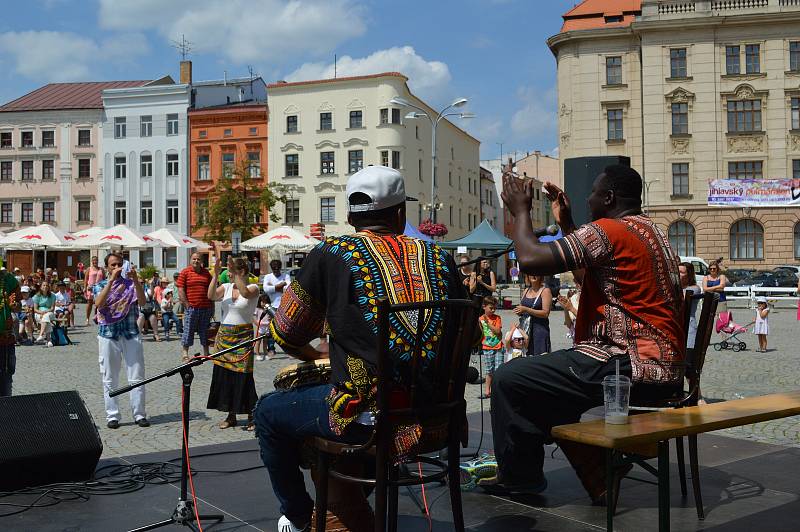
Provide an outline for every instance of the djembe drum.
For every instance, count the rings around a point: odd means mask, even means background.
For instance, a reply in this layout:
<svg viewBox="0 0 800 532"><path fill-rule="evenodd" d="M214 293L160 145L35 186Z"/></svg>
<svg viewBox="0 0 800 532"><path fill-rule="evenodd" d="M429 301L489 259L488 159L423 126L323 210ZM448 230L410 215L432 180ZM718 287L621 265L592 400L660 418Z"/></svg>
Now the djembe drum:
<svg viewBox="0 0 800 532"><path fill-rule="evenodd" d="M331 532L366 532L374 529L374 515L362 487L356 484L342 481L334 477L328 477L328 498L325 530ZM275 390L289 390L301 386L330 383L331 367L328 358L314 361L292 364L279 371L274 380ZM360 476L364 474L364 462L361 458L338 456L332 462L338 471L345 474ZM316 467L317 452L311 445L304 443L301 450L301 468L310 469L312 478L316 486L319 473ZM316 513L316 508L311 522L313 531Z"/></svg>

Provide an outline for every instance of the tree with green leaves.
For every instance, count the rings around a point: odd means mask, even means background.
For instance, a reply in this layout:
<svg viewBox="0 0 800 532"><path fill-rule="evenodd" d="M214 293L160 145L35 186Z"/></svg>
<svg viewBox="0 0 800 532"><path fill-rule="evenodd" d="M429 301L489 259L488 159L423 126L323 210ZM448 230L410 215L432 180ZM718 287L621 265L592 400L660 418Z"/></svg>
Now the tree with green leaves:
<svg viewBox="0 0 800 532"><path fill-rule="evenodd" d="M263 214L266 210L270 222L277 222L279 218L272 210L279 198L270 187L264 187L255 182L251 174L252 169L246 157L238 157L238 162L227 170L225 174L217 182L214 193L210 200L206 209L198 218L201 222L196 225L196 229L204 229L208 231L207 238L224 242L230 240L231 233L235 231L241 232L242 241L252 238L260 225Z"/></svg>

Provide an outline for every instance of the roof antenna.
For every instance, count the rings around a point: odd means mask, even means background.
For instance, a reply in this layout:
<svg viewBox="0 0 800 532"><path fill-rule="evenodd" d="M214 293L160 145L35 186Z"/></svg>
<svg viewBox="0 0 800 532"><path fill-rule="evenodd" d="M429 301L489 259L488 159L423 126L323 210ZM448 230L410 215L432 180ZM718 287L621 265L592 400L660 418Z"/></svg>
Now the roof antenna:
<svg viewBox="0 0 800 532"><path fill-rule="evenodd" d="M193 43L185 39L185 35L182 33L180 41L176 40L172 40L172 46L178 50L181 56L181 61L186 61L187 57L193 49Z"/></svg>
<svg viewBox="0 0 800 532"><path fill-rule="evenodd" d="M337 56L335 53L334 58L334 79L337 78Z"/></svg>

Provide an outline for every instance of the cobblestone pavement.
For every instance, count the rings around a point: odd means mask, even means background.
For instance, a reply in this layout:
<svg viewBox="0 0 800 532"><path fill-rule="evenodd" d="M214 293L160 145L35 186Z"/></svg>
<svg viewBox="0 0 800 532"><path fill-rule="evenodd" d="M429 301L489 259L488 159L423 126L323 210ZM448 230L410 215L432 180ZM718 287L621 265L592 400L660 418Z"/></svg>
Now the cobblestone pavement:
<svg viewBox="0 0 800 532"><path fill-rule="evenodd" d="M128 397L121 397L122 424L118 430L106 429L94 327L76 327L69 332L76 345L52 348L37 346L17 347L18 364L14 382L14 394L25 394L74 389L80 393L98 425L104 445L103 458L180 448L180 382L177 376L147 385L147 413L152 425L142 429L131 422ZM755 353L756 337L750 334L742 335L750 350L739 353L709 349L703 380L703 394L710 401L800 389L800 350L798 344L800 325L796 319L796 308L774 309L770 317L770 348L768 353ZM196 368L191 401L191 445L215 444L254 438L253 433L242 430L244 416L240 416L240 427L220 431L217 425L226 414L205 408L212 370L211 363ZM777 444L800 446L800 416L723 431L730 436ZM180 341L173 336L172 340L156 343L149 337L144 340L147 375L153 375L176 365L180 359ZM280 353L275 360L256 362L255 377L257 392L263 393L273 389L272 382L276 372L295 361ZM551 314L551 334L553 349L568 347L561 312ZM480 411L479 386L467 386L468 412ZM733 309L737 323L748 324L752 310ZM510 311L500 311L505 331L516 318ZM81 316L83 308L78 308L77 316ZM488 409L489 405L485 400L483 407Z"/></svg>

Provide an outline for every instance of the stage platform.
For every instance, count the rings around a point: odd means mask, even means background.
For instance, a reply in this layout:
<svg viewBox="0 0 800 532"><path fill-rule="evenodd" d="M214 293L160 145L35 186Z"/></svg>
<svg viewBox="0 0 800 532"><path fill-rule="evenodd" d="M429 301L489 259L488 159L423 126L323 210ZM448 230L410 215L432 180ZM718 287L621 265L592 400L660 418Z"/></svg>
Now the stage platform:
<svg viewBox="0 0 800 532"><path fill-rule="evenodd" d="M681 500L672 448L671 520L673 531L713 530L718 531L795 531L800 513L800 448L781 447L708 434L700 436L701 475L706 514L706 521L697 521L690 484L687 501ZM605 509L592 506L562 453L550 445L547 449L546 473L550 487L542 495L509 499L485 495L479 491L463 493L466 528L474 532L541 531L571 532L605 530ZM254 440L192 448L192 467L200 472L194 478L201 513L224 513L225 522L204 528L210 531L277 531L278 506L259 458L257 442ZM168 518L175 507L180 486L176 483L149 485L139 491L118 495L92 495L88 501L66 501L51 507L35 508L14 516L0 518L0 531L114 532L127 530ZM618 531L644 531L657 529L657 495L655 486L627 479L623 481L615 524ZM449 499L446 488L430 484L426 489L426 498L431 510L432 530L452 530ZM428 531L428 522L408 493L401 488L399 531ZM100 465L167 461L178 457L178 450L103 460ZM471 443L478 444L480 420L476 414L471 417ZM487 414L483 448L492 448ZM631 475L645 479L652 478L644 471L637 467ZM257 469L233 473L223 472L251 468ZM182 527L172 526L160 530L178 530ZM7 513L11 508L2 506L0 513ZM418 487L414 493L421 498Z"/></svg>

